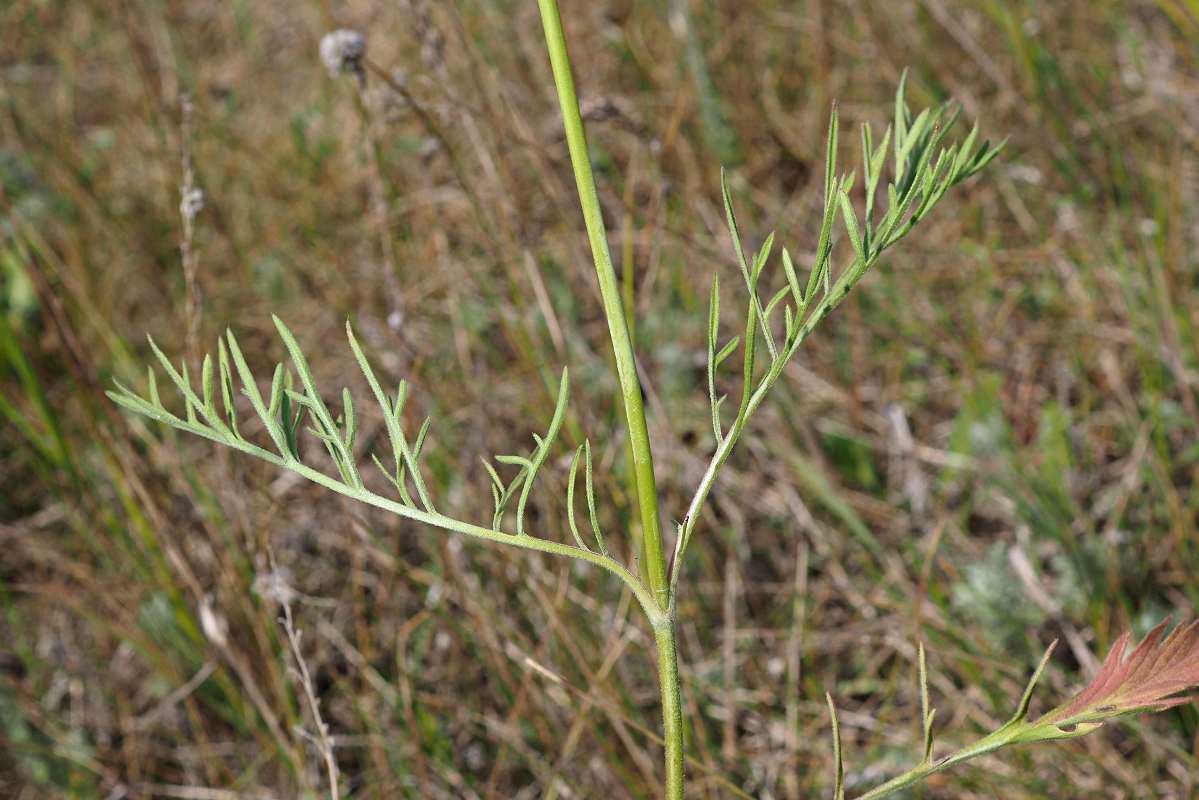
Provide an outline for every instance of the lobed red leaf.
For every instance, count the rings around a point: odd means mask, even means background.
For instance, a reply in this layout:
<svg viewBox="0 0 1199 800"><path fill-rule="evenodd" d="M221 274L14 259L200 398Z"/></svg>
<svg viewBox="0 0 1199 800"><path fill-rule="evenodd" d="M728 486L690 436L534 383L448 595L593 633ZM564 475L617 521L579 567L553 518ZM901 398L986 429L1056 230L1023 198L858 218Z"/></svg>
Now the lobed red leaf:
<svg viewBox="0 0 1199 800"><path fill-rule="evenodd" d="M1162 640L1161 635L1169 622L1169 617L1147 634L1127 658L1123 657L1132 633L1125 633L1116 641L1095 678L1087 687L1066 703L1045 715L1036 724L1072 724L1143 711L1157 711L1191 702L1190 696L1172 696L1192 687L1199 686L1199 620L1179 626Z"/></svg>

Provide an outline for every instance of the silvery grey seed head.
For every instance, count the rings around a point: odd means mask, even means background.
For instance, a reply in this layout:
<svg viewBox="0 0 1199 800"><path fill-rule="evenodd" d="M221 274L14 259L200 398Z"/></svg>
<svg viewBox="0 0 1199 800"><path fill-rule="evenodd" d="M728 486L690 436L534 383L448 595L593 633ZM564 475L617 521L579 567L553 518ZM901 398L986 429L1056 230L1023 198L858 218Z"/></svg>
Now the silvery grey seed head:
<svg viewBox="0 0 1199 800"><path fill-rule="evenodd" d="M199 608L201 627L206 637L216 646L223 649L228 643L228 622L224 616L216 607L214 598L212 594L206 594Z"/></svg>
<svg viewBox="0 0 1199 800"><path fill-rule="evenodd" d="M360 32L348 29L339 29L326 34L320 42L319 51L320 58L332 78L336 78L344 71L355 73L361 72L360 60L365 53L366 46L365 39Z"/></svg>
<svg viewBox="0 0 1199 800"><path fill-rule="evenodd" d="M193 188L182 193L180 205L180 212L183 217L189 221L194 220L203 207L204 203L203 191L197 188Z"/></svg>
<svg viewBox="0 0 1199 800"><path fill-rule="evenodd" d="M282 605L291 604L299 595L292 585L293 575L286 567L274 567L271 572L265 572L257 574L251 588L252 592Z"/></svg>

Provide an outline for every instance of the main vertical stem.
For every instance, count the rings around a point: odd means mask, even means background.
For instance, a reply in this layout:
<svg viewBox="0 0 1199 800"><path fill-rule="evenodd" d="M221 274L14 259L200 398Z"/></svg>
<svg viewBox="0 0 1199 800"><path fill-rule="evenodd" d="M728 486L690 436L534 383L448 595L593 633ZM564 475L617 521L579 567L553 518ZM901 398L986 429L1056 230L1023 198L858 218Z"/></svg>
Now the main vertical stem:
<svg viewBox="0 0 1199 800"><path fill-rule="evenodd" d="M667 800L682 800L684 793L684 742L681 692L676 641L676 626L674 607L670 613L654 623L655 637L658 653L664 731L666 774L665 787Z"/></svg>
<svg viewBox="0 0 1199 800"><path fill-rule="evenodd" d="M660 609L665 613L671 601L658 514L656 483L641 388L634 359L633 348L593 176L557 0L538 0L571 158L615 356L632 450L643 537L643 555L650 589Z"/></svg>
<svg viewBox="0 0 1199 800"><path fill-rule="evenodd" d="M663 551L652 457L640 384L633 353L633 347L597 194L557 0L538 0L568 145L615 356L632 452L642 529L644 567L657 609L647 609L654 629L658 655L666 756L666 800L683 800L684 774L684 739L675 626L675 610Z"/></svg>

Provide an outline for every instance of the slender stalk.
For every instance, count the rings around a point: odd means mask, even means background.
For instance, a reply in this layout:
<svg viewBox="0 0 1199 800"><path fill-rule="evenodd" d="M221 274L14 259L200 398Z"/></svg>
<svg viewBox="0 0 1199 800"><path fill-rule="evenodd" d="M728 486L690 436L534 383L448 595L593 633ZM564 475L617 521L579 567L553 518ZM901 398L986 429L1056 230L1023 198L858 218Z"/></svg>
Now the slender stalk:
<svg viewBox="0 0 1199 800"><path fill-rule="evenodd" d="M570 154L615 356L632 450L642 530L644 563L650 588L660 609L665 612L671 604L671 590L667 578L658 511L656 482L640 383L635 365L632 342L610 251L595 184L557 0L538 0Z"/></svg>
<svg viewBox="0 0 1199 800"><path fill-rule="evenodd" d="M634 471L642 528L643 556L650 590L658 613L650 613L658 654L664 730L667 800L682 800L684 787L684 747L682 710L675 628L676 611L663 550L657 502L657 490L640 383L635 364L631 336L610 251L595 184L557 0L538 0L572 163L615 355L633 458Z"/></svg>
<svg viewBox="0 0 1199 800"><path fill-rule="evenodd" d="M672 606L671 613L654 623L655 638L658 654L664 730L666 773L665 788L667 800L682 800L684 793L684 743L682 705L676 639L676 608Z"/></svg>
<svg viewBox="0 0 1199 800"><path fill-rule="evenodd" d="M344 495L381 509L432 527L461 533L489 541L508 544L536 551L575 558L598 566L617 576L628 586L650 617L655 622L663 616L657 609L652 596L628 569L612 558L553 541L528 536L517 539L512 535L451 518L436 512L427 512L375 494L365 489L353 487L297 461L286 462L273 454L247 443L225 442L230 446L289 469L313 482Z"/></svg>
<svg viewBox="0 0 1199 800"><path fill-rule="evenodd" d="M199 353L199 324L202 311L201 296L197 280L199 252L194 246L195 220L203 205L203 192L195 184L195 174L192 164L191 120L194 108L190 97L186 94L181 98L182 120L181 126L182 142L181 166L183 175L183 183L180 189L181 199L180 210L184 226L184 235L180 247L184 272L186 297L185 306L186 333L185 346L187 357L192 368L197 370L201 364Z"/></svg>

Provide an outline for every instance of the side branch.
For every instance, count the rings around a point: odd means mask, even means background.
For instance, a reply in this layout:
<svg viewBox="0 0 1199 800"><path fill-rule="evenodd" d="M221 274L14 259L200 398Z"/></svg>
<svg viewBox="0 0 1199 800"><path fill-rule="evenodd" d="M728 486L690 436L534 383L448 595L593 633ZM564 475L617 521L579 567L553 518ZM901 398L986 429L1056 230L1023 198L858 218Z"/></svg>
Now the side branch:
<svg viewBox="0 0 1199 800"><path fill-rule="evenodd" d="M589 445L587 449L587 498L592 523L600 549L599 554L585 547L576 534L577 547L530 536L519 521L516 536L498 530L502 507L497 498L497 513L490 528L448 517L436 510L419 469L419 458L429 426L427 419L415 440L410 444L400 424L408 387L402 381L394 402L382 389L348 324L349 343L382 411L393 450L395 473L375 461L399 494L399 500L387 499L365 488L353 455L358 416L348 390L343 390L343 415L336 420L321 398L301 349L287 327L276 317L275 322L289 350L305 390L303 394L291 390L291 376L280 363L274 371L270 399L266 403L231 331L220 346L219 369L223 411L217 411L216 382L211 357L205 357L199 395L192 386L185 365L178 371L151 340L151 348L182 397L187 411L182 418L168 410L161 401L153 369L148 370L149 391L146 399L118 381L108 395L116 404L175 428L192 433L272 463L348 497L414 521L491 542L578 559L606 569L627 584L653 622L665 616L651 590L606 551L596 520ZM544 464L564 422L569 392L569 374L564 368L555 413L545 438L534 435L538 445L530 458L498 457L523 466L522 472L504 491L505 502L521 487L518 513L522 519L534 478ZM246 440L239 431L233 397L234 391L230 357L243 382L243 390L277 450L273 452ZM315 422L309 431L324 442L339 471L337 478L302 463L295 437L304 412ZM422 506L418 506L404 484L410 479ZM491 469L495 481L504 486Z"/></svg>
<svg viewBox="0 0 1199 800"><path fill-rule="evenodd" d="M744 334L719 349L719 281L713 278L707 327L708 385L713 430L718 445L679 528L669 570L669 582L672 592L680 576L681 562L702 508L720 471L748 421L810 333L848 294L887 249L909 232L953 186L984 168L1002 150L985 142L975 151L979 127L975 126L962 144L941 148L942 141L959 114L945 106L922 111L914 120L904 98L905 81L901 81L896 97L896 119L876 148L869 123L862 125L863 166L866 190L865 210L860 221L850 197L856 175L837 176L839 121L835 105L831 115L826 147L825 196L820 234L806 289L802 290L789 251L781 249L786 283L764 306L757 289L773 245L774 233L768 236L759 252L747 260L726 177L721 174L721 190L734 253L749 294ZM741 401L731 428L725 434L720 413L725 397L716 395L716 370L739 345L744 347ZM894 140L894 182L887 185L889 203L884 218L875 226L875 195L880 184L888 146ZM832 280L833 234L839 217L854 254L851 262ZM769 319L779 304L784 308L784 339L781 347L776 344ZM770 359L766 374L754 384L759 335Z"/></svg>

